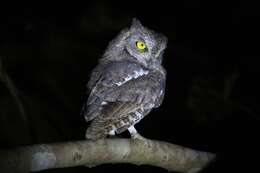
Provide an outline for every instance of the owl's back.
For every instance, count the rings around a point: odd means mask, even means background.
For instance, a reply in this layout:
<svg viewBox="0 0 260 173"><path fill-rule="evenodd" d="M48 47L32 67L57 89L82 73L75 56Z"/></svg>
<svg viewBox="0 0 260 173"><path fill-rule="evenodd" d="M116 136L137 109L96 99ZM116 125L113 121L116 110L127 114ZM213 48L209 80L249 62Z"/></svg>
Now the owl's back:
<svg viewBox="0 0 260 173"><path fill-rule="evenodd" d="M103 65L102 72L98 72L99 67L93 71L94 76L98 76L98 80L92 77L89 83L95 83L91 80L96 80L95 84L89 85L92 86L90 94L87 103L84 107L84 111L83 112L87 121L93 120L87 131L86 137L92 139L103 138L112 132L121 133L138 122L151 111L151 109L161 101L163 96L161 91L164 91L165 74L147 69L140 65L127 61L121 61L117 62L113 62Z"/></svg>

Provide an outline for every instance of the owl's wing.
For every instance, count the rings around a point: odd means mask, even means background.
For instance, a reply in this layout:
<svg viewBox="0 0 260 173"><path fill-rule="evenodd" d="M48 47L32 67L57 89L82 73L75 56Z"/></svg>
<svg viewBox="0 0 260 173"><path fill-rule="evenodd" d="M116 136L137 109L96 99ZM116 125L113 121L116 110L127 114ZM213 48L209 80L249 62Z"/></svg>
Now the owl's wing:
<svg viewBox="0 0 260 173"><path fill-rule="evenodd" d="M108 68L105 68L103 73L100 77L96 84L93 88L90 94L87 102L85 106L84 114L87 121L94 119L96 117L102 113L105 117L117 117L121 115L126 115L126 114L139 108L140 103L145 101L153 100L153 102L158 99L157 97L160 91L154 92L153 89L161 88L162 82L164 80L160 75L161 80L162 81L158 80L158 75L152 74L147 70L138 65L127 62L117 62L119 63L109 64ZM149 94L150 98L146 98ZM150 93L153 92L153 94Z"/></svg>

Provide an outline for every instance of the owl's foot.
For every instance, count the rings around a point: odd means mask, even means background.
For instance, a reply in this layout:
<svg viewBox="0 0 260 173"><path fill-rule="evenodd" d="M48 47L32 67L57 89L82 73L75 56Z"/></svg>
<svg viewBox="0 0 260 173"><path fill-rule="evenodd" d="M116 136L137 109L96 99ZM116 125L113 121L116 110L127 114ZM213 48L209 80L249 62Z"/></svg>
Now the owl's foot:
<svg viewBox="0 0 260 173"><path fill-rule="evenodd" d="M128 129L129 133L130 131L131 137L132 139L136 140L145 141L145 138L139 134L135 128L133 127L135 126L130 126Z"/></svg>
<svg viewBox="0 0 260 173"><path fill-rule="evenodd" d="M136 135L131 135L131 138L135 140L145 141L146 139L138 133L134 134Z"/></svg>

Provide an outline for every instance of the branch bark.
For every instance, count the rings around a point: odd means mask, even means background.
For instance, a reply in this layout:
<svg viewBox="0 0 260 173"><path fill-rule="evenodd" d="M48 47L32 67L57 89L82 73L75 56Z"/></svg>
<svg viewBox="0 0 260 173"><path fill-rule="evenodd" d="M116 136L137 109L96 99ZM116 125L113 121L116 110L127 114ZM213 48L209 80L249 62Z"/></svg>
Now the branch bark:
<svg viewBox="0 0 260 173"><path fill-rule="evenodd" d="M205 167L208 163L214 159L215 155L211 153L198 151L165 142L146 139L144 141L128 139L104 139L96 141L91 141L89 140L59 143L45 144L41 144L21 147L10 150L5 150L0 152L0 168L1 172L35 172L48 169L57 168L71 167L83 165L91 167L107 163L127 163L139 165L145 164L146 165L151 165L167 169L168 171L172 171L189 173L193 173L198 171Z"/></svg>

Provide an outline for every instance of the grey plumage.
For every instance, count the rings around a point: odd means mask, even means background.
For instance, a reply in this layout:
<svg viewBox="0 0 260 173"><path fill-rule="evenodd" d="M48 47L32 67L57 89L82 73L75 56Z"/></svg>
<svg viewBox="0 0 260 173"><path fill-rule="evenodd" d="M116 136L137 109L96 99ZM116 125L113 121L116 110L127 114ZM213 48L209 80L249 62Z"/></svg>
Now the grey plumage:
<svg viewBox="0 0 260 173"><path fill-rule="evenodd" d="M133 19L131 27L123 30L120 33L115 39L110 42L103 56L96 67L92 72L90 79L87 86L90 92L87 102L83 105L82 113L85 117L86 121L92 121L86 132L86 139L97 139L106 137L108 135L118 134L128 129L133 138L138 134L133 126L137 123L153 109L161 105L164 95L166 73L164 69L161 65L163 52L166 47L167 40L166 37L143 26L137 19Z"/></svg>

